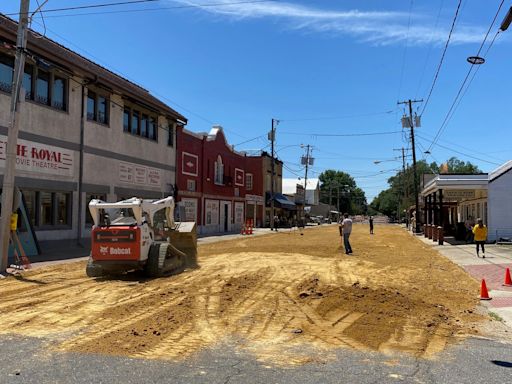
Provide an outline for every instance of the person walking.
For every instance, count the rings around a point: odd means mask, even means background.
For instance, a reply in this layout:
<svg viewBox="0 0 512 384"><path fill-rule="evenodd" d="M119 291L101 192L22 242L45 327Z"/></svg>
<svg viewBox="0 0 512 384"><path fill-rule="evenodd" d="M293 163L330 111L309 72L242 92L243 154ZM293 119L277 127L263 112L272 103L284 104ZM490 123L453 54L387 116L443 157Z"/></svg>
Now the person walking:
<svg viewBox="0 0 512 384"><path fill-rule="evenodd" d="M278 231L278 230L280 223L280 219L278 215L275 215L274 218L274 228L277 233Z"/></svg>
<svg viewBox="0 0 512 384"><path fill-rule="evenodd" d="M347 255L353 253L352 250L349 240L352 228L352 221L349 217L348 213L344 213L344 218L341 224L341 230L343 237L345 252Z"/></svg>
<svg viewBox="0 0 512 384"><path fill-rule="evenodd" d="M371 216L370 215L369 220L370 234L374 234L374 226L373 217Z"/></svg>
<svg viewBox="0 0 512 384"><path fill-rule="evenodd" d="M487 238L487 227L483 224L483 220L480 218L477 219L477 224L473 227L472 231L474 236L474 240L476 245L476 249L477 257L479 257L479 248L481 245L482 251L482 257L485 258L485 250L484 245Z"/></svg>

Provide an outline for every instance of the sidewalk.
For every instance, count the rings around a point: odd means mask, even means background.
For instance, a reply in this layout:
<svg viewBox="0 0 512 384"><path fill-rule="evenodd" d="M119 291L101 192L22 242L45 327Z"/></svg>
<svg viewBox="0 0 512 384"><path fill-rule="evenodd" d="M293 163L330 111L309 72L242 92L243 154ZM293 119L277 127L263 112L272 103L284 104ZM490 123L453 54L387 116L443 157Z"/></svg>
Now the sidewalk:
<svg viewBox="0 0 512 384"><path fill-rule="evenodd" d="M485 258L477 258L475 248L475 244L451 245L446 242L441 246L422 235L416 237L420 240L429 245L446 257L463 268L467 273L473 277L480 283L482 279L485 279L492 300L482 302L489 310L499 315L505 322L508 326L512 327L512 287L507 287L503 286L506 268L512 269L512 246L508 245L485 244Z"/></svg>

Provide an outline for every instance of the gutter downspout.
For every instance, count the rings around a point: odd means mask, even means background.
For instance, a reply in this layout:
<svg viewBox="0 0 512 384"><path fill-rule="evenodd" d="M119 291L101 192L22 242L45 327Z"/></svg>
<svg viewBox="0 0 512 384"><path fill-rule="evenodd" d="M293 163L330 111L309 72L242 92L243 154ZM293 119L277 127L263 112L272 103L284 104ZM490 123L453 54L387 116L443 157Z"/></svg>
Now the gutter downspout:
<svg viewBox="0 0 512 384"><path fill-rule="evenodd" d="M77 237L77 246L84 247L82 240L83 233L82 232L83 208L83 198L82 194L83 188L83 169L84 147L84 133L86 113L86 109L85 105L87 93L87 89L82 83L81 108L80 133L79 156L79 170L78 193L78 214Z"/></svg>
<svg viewBox="0 0 512 384"><path fill-rule="evenodd" d="M201 176L202 174L201 181L201 200L200 198L201 204L201 228L200 233L204 233L203 232L205 225L205 219L206 215L205 210L204 187L204 180L209 177L209 169L207 169L207 173L205 176L204 169L205 160L204 153L204 149L206 142L206 136L203 136L201 144Z"/></svg>

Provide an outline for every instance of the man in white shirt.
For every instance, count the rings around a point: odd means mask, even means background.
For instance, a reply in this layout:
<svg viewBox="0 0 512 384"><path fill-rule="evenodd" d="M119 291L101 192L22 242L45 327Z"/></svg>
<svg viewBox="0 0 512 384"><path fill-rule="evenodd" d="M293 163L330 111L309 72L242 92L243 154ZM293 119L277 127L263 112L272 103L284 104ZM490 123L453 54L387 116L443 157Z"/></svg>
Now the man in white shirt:
<svg viewBox="0 0 512 384"><path fill-rule="evenodd" d="M351 233L352 227L352 221L349 217L348 213L344 213L344 219L341 224L341 226L343 237L345 252L348 256L348 254L352 254L352 250L351 246L349 242L349 238Z"/></svg>

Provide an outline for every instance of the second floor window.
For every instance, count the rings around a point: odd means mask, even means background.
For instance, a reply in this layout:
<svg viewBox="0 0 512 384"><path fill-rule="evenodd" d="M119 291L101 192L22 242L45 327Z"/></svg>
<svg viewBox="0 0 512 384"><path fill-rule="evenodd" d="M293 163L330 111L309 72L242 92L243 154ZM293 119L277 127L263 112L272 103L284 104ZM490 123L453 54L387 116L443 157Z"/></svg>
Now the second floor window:
<svg viewBox="0 0 512 384"><path fill-rule="evenodd" d="M0 90L7 92L11 92L13 78L14 58L7 56L0 56Z"/></svg>
<svg viewBox="0 0 512 384"><path fill-rule="evenodd" d="M125 108L123 114L123 131L126 132L130 132L130 109Z"/></svg>
<svg viewBox="0 0 512 384"><path fill-rule="evenodd" d="M41 70L39 70L37 75L36 84L36 88L35 101L42 104L49 104L50 98L49 89L50 91L49 82L50 78L49 73Z"/></svg>
<svg viewBox="0 0 512 384"><path fill-rule="evenodd" d="M224 165L223 165L221 156L220 155L217 157L217 161L214 164L214 180L215 184L223 185L224 173Z"/></svg>
<svg viewBox="0 0 512 384"><path fill-rule="evenodd" d="M25 66L22 80L22 84L25 91L25 99L49 106L53 108L66 111L67 107L67 92L68 80L64 77L59 75L58 70L43 70L37 66L26 63ZM4 55L0 55L0 91L11 93L12 88L13 75L14 65L14 57Z"/></svg>
<svg viewBox="0 0 512 384"><path fill-rule="evenodd" d="M246 175L246 189L248 190L252 190L253 188L253 175L249 173L247 174Z"/></svg>
<svg viewBox="0 0 512 384"><path fill-rule="evenodd" d="M158 137L157 132L158 125L157 124L157 117L153 115L147 114L140 111L129 107L125 107L123 114L123 131L129 133L133 135L144 137L152 140L157 141Z"/></svg>
<svg viewBox="0 0 512 384"><path fill-rule="evenodd" d="M109 106L109 101L105 96L96 94L95 92L88 90L87 103L87 119L93 121L103 124L108 124Z"/></svg>
<svg viewBox="0 0 512 384"><path fill-rule="evenodd" d="M22 83L23 87L25 90L25 98L28 100L32 99L33 94L32 91L33 68L30 64L26 64L25 67Z"/></svg>
<svg viewBox="0 0 512 384"><path fill-rule="evenodd" d="M174 124L170 123L169 122L168 129L168 138L167 145L173 147L174 145Z"/></svg>

